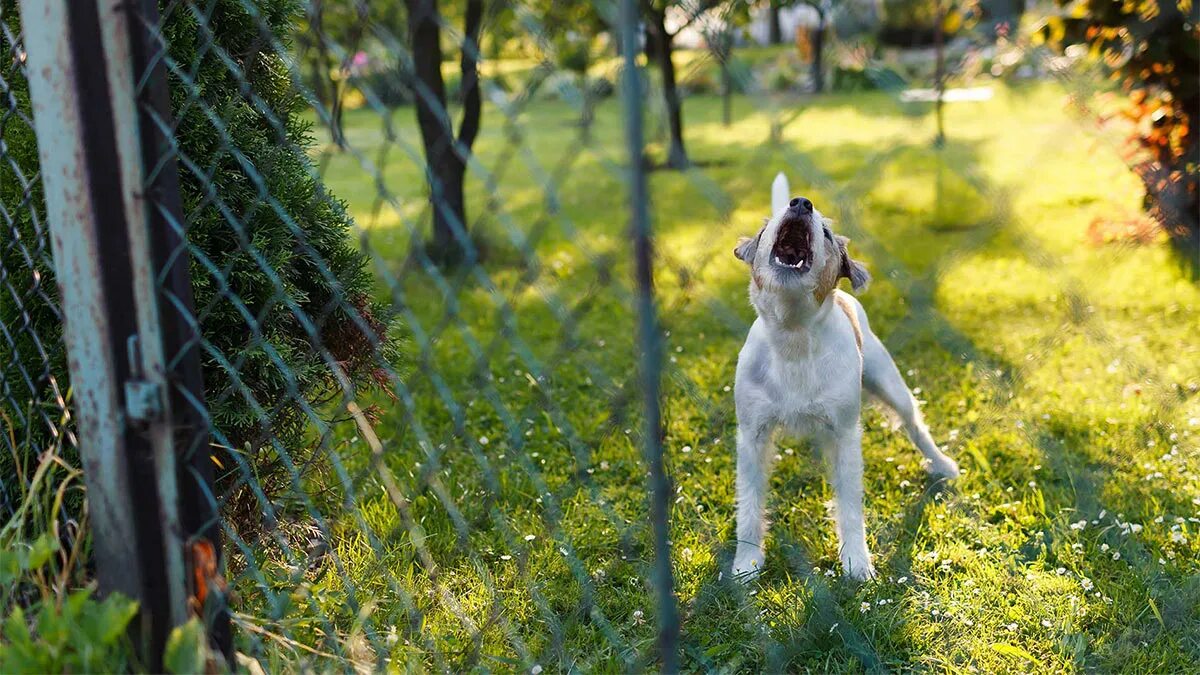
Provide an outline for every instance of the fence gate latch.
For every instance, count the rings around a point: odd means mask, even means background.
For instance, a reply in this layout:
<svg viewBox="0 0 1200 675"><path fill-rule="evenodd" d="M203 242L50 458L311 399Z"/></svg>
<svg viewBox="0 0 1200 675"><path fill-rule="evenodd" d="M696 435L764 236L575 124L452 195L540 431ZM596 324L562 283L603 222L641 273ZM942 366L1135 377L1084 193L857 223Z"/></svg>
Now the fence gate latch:
<svg viewBox="0 0 1200 675"><path fill-rule="evenodd" d="M158 384L145 379L143 375L139 337L136 333L128 338L127 345L128 361L130 368L130 377L124 384L125 405L127 418L132 422L143 425L147 425L158 420L163 412L161 388Z"/></svg>

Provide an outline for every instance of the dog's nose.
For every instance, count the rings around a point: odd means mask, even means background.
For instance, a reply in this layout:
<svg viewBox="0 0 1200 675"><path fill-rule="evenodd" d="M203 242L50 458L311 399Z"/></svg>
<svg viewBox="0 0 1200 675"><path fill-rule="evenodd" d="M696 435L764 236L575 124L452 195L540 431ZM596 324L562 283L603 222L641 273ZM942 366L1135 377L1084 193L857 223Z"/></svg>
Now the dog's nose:
<svg viewBox="0 0 1200 675"><path fill-rule="evenodd" d="M812 213L813 207L811 200L803 197L792 198L789 204L790 209L803 214Z"/></svg>

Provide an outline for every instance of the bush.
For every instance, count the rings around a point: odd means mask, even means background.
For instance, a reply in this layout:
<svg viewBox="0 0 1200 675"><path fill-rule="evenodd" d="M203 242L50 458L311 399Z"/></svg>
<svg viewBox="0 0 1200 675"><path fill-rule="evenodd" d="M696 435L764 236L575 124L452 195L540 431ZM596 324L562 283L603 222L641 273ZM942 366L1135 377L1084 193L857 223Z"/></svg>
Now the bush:
<svg viewBox="0 0 1200 675"><path fill-rule="evenodd" d="M94 599L91 587L72 591L61 604L50 600L40 602L27 610L15 605L4 617L0 637L0 673L131 672L133 649L126 631L137 611L137 603L119 594L113 594L101 600Z"/></svg>
<svg viewBox="0 0 1200 675"><path fill-rule="evenodd" d="M279 41L289 37L298 0L262 0L252 16L240 0L216 0L206 6L207 20L200 26L190 6L178 8L164 18L163 33L175 66L187 71L169 73L171 104L176 115L181 197L188 223L187 240L199 254L192 257L191 276L204 347L202 352L207 404L220 442L240 451L265 490L291 483L271 439L288 452L296 465L308 465L318 448L305 408L321 411L341 395L342 387L326 359L338 363L354 387L369 388L384 380L372 342L394 334L371 295L373 282L363 255L354 247L345 203L326 193L306 152L314 144L310 124L300 117L307 103L293 85L285 60L261 37L261 20ZM22 317L39 336L49 353L50 369L65 390L66 375L57 317L34 302ZM5 269L16 288L52 288L53 269L30 267L6 257ZM9 158L19 166L36 171L37 157L31 133L4 130ZM0 63L16 104L29 116L25 85L9 57ZM0 355L7 362L42 363L38 356L19 345ZM19 307L0 299L0 316L8 326ZM17 26L15 0L3 0L11 30ZM10 181L3 181L5 206L18 203ZM216 52L219 48L242 70L235 75ZM222 462L227 482L236 469L233 462ZM17 225L22 237L32 232L27 219ZM384 360L394 360L395 350L385 346ZM32 401L39 406L47 395L39 390ZM248 86L258 102L241 93ZM13 473L5 471L3 480L11 485Z"/></svg>
<svg viewBox="0 0 1200 675"><path fill-rule="evenodd" d="M24 467L28 480L20 481L14 512L0 519L0 673L128 672L133 668L132 647L126 631L137 610L136 603L115 593L100 601L93 597L94 585L88 580L86 559L89 543L80 533L86 531L86 508L63 513L67 503L81 503L83 490L80 471L62 455L61 443L43 447L17 443L18 454L32 465Z"/></svg>
<svg viewBox="0 0 1200 675"><path fill-rule="evenodd" d="M761 72L759 76L765 87L770 91L775 92L798 91L807 78L806 69L790 55L784 54L769 63Z"/></svg>
<svg viewBox="0 0 1200 675"><path fill-rule="evenodd" d="M190 85L174 74L170 79L172 105L178 115L176 135L181 155L190 159L195 170L179 167L185 214L190 214L188 238L220 271L215 273L200 261L192 262L192 280L203 335L219 355L205 355L206 394L211 415L231 446L246 451L260 483L290 482L270 441L276 438L299 466L307 458L294 455L314 451L305 409L336 398L341 391L336 376L321 355L326 349L355 385L371 387L381 376L370 341L387 337L386 323L370 298L373 283L364 257L353 245L345 203L326 192L305 152L314 144L310 124L300 119L307 102L292 84L283 56L268 48L255 19L240 0L218 0L212 4L207 25L216 29L215 44L242 66L242 74L232 73L210 46L192 11L172 11L162 28L173 60L193 68ZM256 10L277 38L290 36L297 0L265 0ZM244 80L265 105L265 111L238 92ZM254 182L259 179L277 205L269 206ZM221 114L223 130L209 121L206 111ZM253 332L237 303L258 320ZM265 420L255 413L248 397L269 413ZM375 335L368 335L355 323L357 313ZM304 319L280 300L291 299ZM221 210L237 215L237 222L229 223ZM317 334L309 334L303 321L311 321ZM253 257L251 250L265 259L265 269ZM238 160L234 149L254 165ZM204 105L185 105L194 97Z"/></svg>
<svg viewBox="0 0 1200 675"><path fill-rule="evenodd" d="M1148 9L1140 4L1116 3L1105 0L1088 0L1067 6L1065 0L1058 1L1070 15L1049 17L1035 34L1068 53L1076 52L1096 54L1128 97L1121 114L1130 129L1127 159L1145 186L1144 209L1166 229L1193 278L1200 278L1200 130L1200 81L1195 74L1200 71L1200 11L1194 3L1151 3Z"/></svg>

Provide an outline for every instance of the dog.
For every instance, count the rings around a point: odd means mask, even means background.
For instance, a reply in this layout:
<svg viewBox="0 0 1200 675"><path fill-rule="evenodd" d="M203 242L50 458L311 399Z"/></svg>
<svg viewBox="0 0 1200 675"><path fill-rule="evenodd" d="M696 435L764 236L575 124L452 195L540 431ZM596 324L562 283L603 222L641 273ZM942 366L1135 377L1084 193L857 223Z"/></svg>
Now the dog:
<svg viewBox="0 0 1200 675"><path fill-rule="evenodd" d="M781 172L772 184L771 217L754 238L740 238L733 254L750 268L749 297L757 315L738 357L735 382L737 431L736 510L737 547L731 571L737 579L755 578L764 566L765 511L769 473L775 453L771 442L776 430L813 440L831 467L830 477L835 498L832 507L844 575L859 582L875 575L865 536L863 513L863 465L860 418L863 389L891 412L926 459L929 473L951 479L959 474L958 464L937 447L908 388L886 348L872 331L862 305L851 295L836 288L841 278L848 278L854 291L862 290L871 278L864 266L848 255L848 239L832 232L831 222L805 197L790 198L787 178Z"/></svg>

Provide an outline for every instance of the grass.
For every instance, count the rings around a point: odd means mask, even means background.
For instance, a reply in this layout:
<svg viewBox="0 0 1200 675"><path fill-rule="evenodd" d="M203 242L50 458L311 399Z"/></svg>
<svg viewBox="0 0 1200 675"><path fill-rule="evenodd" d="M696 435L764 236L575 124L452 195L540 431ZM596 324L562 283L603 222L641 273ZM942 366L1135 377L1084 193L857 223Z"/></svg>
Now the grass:
<svg viewBox="0 0 1200 675"><path fill-rule="evenodd" d="M930 110L899 104L884 94L831 95L811 100L736 98L732 126L721 127L719 98L691 97L684 108L689 152L702 168L650 175L657 252L656 291L668 356L663 403L667 465L675 491L671 513L672 565L682 623L681 654L686 670L788 671L905 670L1197 672L1200 643L1199 320L1200 290L1183 280L1164 245L1089 245L1085 234L1092 220L1134 217L1141 194L1107 136L1070 114L1057 84L998 86L993 101L947 106L948 146L935 151ZM398 400L381 399L372 433L335 433L332 464L278 506L280 526L272 537L234 539L242 644L275 671L303 658L323 670L342 663L453 670L642 670L655 666L657 622L636 367L637 346L618 101L599 107L592 146L579 145L574 110L561 102L534 102L511 120L489 105L468 190L469 219L488 256L482 265L441 277L409 253L408 243L428 218L412 110L347 112L348 153L322 146L317 156L331 192L348 201L380 280L379 292L405 319L412 372L397 384ZM935 437L965 469L950 486L927 483L916 451L873 410L864 413L868 534L881 578L861 586L841 579L822 466L807 446L780 439L765 573L748 586L731 583L727 572L733 549L734 420L731 391L736 355L751 319L744 268L730 254L737 236L752 233L766 213L770 179L779 171L829 215L876 278L860 299L923 405ZM662 153L661 122L650 119L651 154Z"/></svg>

